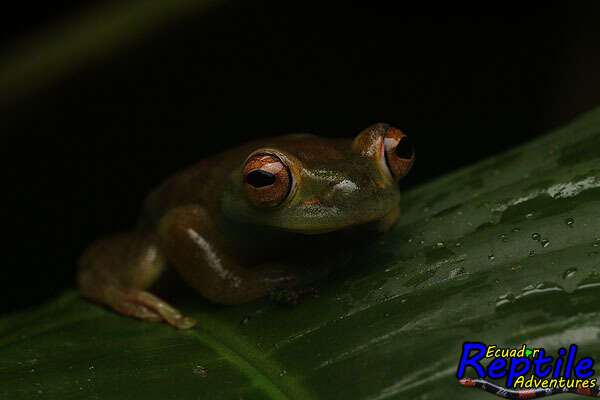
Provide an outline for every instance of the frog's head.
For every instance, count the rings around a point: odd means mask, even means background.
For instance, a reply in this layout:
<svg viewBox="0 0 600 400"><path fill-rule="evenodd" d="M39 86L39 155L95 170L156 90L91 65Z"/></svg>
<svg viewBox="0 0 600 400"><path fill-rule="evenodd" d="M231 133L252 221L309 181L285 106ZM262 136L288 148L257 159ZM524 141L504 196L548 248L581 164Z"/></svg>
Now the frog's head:
<svg viewBox="0 0 600 400"><path fill-rule="evenodd" d="M243 164L232 173L225 193L223 206L225 214L236 220L306 234L324 233L356 225L370 223L382 230L391 227L399 215L399 204L400 192L398 183L409 171L415 159L413 148L406 135L399 130L384 124L376 124L361 132L353 141L327 139L309 135L289 135L267 141L267 145L250 152Z"/></svg>

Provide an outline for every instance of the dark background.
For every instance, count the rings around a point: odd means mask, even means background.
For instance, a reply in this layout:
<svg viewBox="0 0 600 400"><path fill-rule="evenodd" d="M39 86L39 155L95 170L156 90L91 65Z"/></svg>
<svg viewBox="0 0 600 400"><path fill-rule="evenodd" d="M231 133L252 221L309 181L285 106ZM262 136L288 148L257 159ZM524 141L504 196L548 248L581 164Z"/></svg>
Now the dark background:
<svg viewBox="0 0 600 400"><path fill-rule="evenodd" d="M100 235L131 228L144 195L164 178L203 157L253 138L292 132L311 132L326 136L351 137L370 124L383 120L404 130L417 145L417 164L402 185L407 188L529 140L600 104L600 34L596 26L599 7L586 8L573 2L541 9L521 8L503 16L412 15L405 7L331 6L304 3L303 7L260 1L226 2L205 13L189 14L103 59L84 66L60 80L0 109L2 132L4 253L1 313L35 304L74 284L75 261L85 245ZM88 6L56 3L4 12L0 52L14 42Z"/></svg>

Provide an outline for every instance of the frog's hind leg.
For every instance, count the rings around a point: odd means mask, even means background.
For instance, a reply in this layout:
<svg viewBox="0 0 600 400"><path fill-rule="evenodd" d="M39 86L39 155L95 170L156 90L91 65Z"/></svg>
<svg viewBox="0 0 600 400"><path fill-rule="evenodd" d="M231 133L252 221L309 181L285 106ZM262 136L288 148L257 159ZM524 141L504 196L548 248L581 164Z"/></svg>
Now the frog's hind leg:
<svg viewBox="0 0 600 400"><path fill-rule="evenodd" d="M193 319L185 317L176 309L154 295L146 291L162 274L166 267L166 261L158 245L158 239L154 234L128 233L100 240L91 245L80 258L77 279L80 290L83 295L98 302L106 304L121 314L149 321L165 321L174 326L181 329L189 328L196 323Z"/></svg>

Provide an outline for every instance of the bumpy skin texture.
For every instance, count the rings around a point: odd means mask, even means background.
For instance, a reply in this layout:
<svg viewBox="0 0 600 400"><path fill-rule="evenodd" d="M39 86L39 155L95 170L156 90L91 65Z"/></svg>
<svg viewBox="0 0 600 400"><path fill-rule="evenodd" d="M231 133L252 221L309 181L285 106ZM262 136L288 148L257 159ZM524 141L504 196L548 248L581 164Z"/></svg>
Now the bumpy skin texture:
<svg viewBox="0 0 600 400"><path fill-rule="evenodd" d="M137 228L131 232L95 242L82 254L78 276L79 287L83 295L109 306L123 314L150 321L164 321L179 328L190 328L195 322L148 291L168 267L173 267L189 285L212 302L224 304L239 304L281 291L289 291L324 277L339 263L340 251L348 247L352 241L362 242L373 232L387 231L400 216L398 178L386 168L382 144L387 131L393 129L384 124L376 124L362 132L353 140L333 140L310 135L289 135L252 142L204 160L168 179L147 197ZM288 196L278 206L261 208L248 199L242 172L247 159L254 154L273 154L283 162L292 177Z"/></svg>

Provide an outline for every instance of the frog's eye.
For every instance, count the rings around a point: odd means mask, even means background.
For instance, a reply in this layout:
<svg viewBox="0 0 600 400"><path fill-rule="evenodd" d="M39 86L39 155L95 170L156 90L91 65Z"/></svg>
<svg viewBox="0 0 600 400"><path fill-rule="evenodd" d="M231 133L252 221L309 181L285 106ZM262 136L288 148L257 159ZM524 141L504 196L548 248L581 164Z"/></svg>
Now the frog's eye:
<svg viewBox="0 0 600 400"><path fill-rule="evenodd" d="M402 179L410 170L415 160L415 155L412 143L404 133L396 128L391 127L386 130L383 140L382 150L386 165L395 179L398 180Z"/></svg>
<svg viewBox="0 0 600 400"><path fill-rule="evenodd" d="M290 192L292 181L289 169L277 156L270 154L256 154L249 158L243 168L242 173L243 184L245 192L249 200L255 205L259 207L274 207L282 203Z"/></svg>

